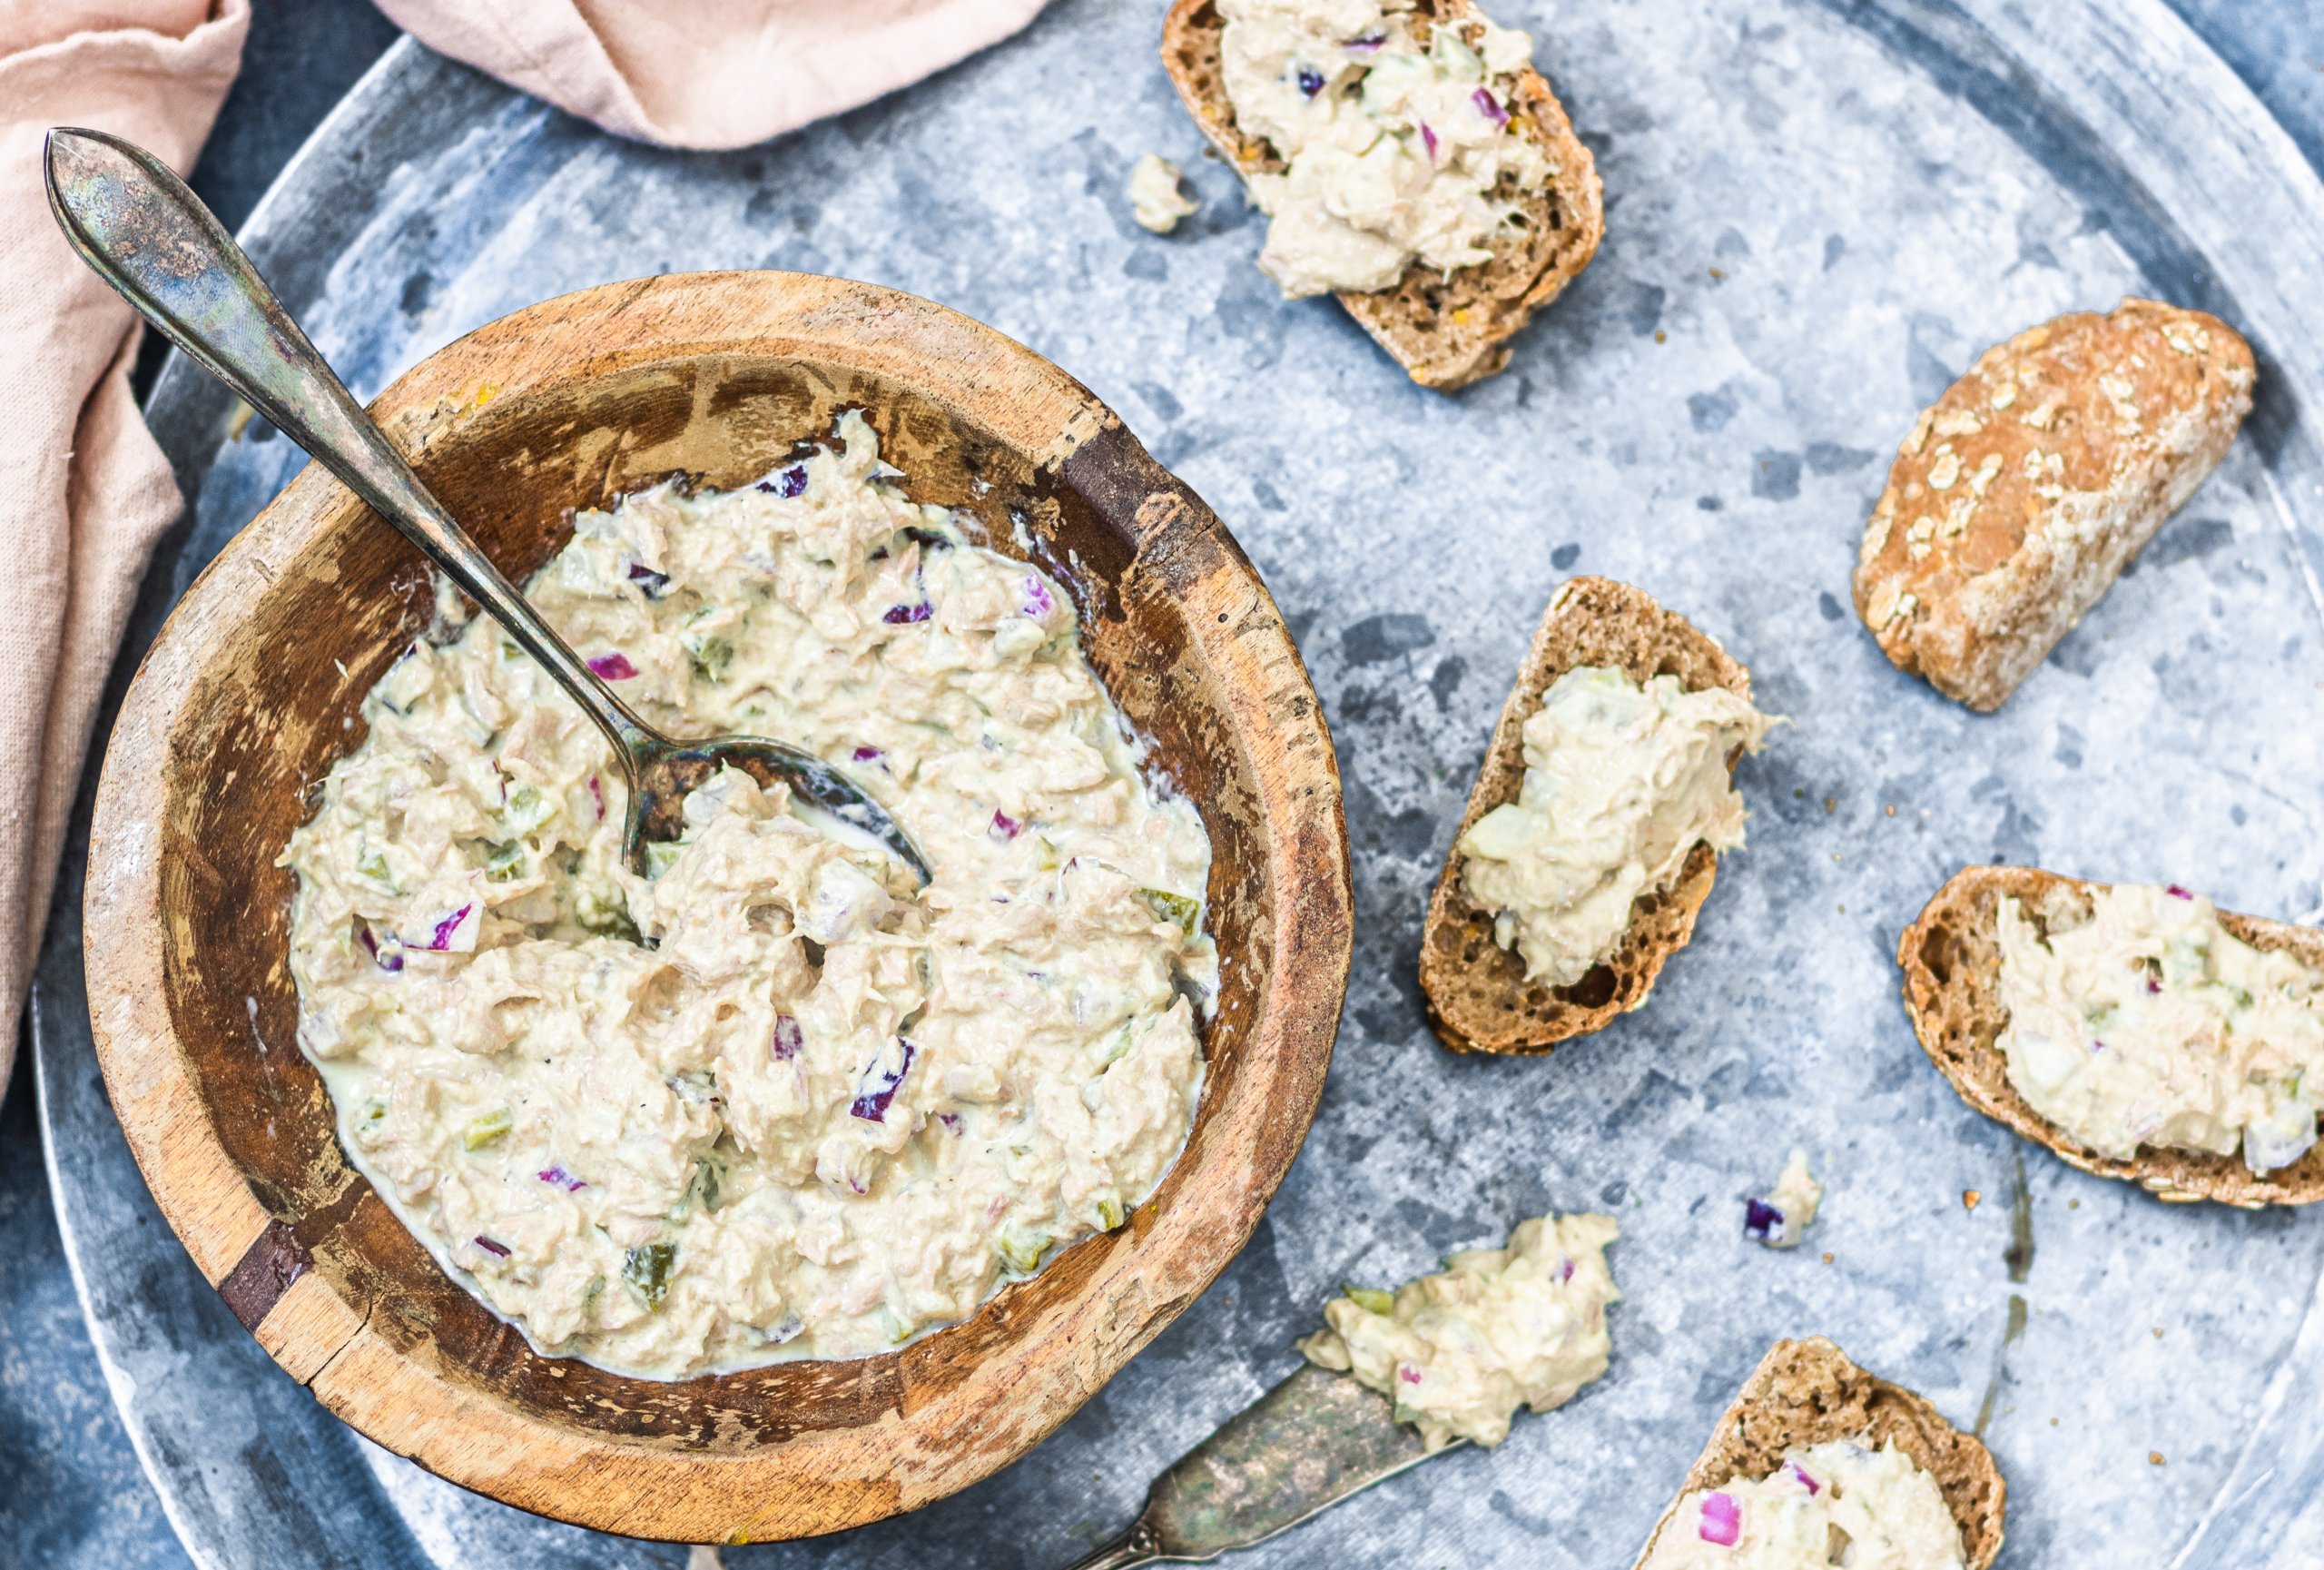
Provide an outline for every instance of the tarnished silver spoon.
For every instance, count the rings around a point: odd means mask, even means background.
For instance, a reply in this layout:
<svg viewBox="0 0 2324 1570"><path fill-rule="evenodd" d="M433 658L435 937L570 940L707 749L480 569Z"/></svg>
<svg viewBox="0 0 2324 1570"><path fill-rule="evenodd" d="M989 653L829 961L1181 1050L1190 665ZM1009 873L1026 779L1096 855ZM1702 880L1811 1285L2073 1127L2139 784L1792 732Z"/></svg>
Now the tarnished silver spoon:
<svg viewBox="0 0 2324 1570"><path fill-rule="evenodd" d="M143 315L398 528L557 681L603 730L623 765L630 787L624 854L631 867L644 871L645 844L678 836L683 797L725 765L788 786L802 801L873 837L926 883L930 869L912 842L876 800L820 757L785 742L741 736L678 742L645 725L545 622L433 497L327 364L215 217L169 168L140 147L102 132L57 127L45 138L45 178L51 209L77 253Z"/></svg>

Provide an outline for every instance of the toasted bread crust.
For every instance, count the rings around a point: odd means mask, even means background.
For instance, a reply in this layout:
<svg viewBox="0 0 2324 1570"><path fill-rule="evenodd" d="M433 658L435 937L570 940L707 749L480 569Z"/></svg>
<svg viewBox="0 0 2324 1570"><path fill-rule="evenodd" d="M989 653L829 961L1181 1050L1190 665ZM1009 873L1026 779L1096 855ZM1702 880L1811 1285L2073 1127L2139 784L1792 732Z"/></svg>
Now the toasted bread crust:
<svg viewBox="0 0 2324 1570"><path fill-rule="evenodd" d="M2111 314L2070 313L1991 349L1921 417L1905 440L1864 535L1852 587L1856 610L1895 665L1979 712L1996 709L2100 597L2162 523L2190 498L2227 451L2251 401L2255 363L2247 342L2221 321L2201 312L2131 298Z"/></svg>
<svg viewBox="0 0 2324 1570"><path fill-rule="evenodd" d="M1340 291L1336 297L1365 331L1422 384L1440 391L1452 391L1503 370L1510 357L1509 340L1588 265L1603 236L1602 188L1590 153L1575 134L1562 106L1544 79L1530 66L1518 73L1512 99L1516 121L1544 149L1557 170L1548 189L1521 194L1525 230L1493 241L1492 260L1454 272L1448 280L1416 260L1392 289L1371 292ZM1201 132L1238 173L1279 172L1285 165L1270 143L1241 135L1224 86L1219 44L1223 25L1212 0L1176 0L1165 20L1161 53L1167 71ZM1475 11L1469 0L1417 0L1414 14L1433 21L1459 21Z"/></svg>
<svg viewBox="0 0 2324 1570"><path fill-rule="evenodd" d="M1524 775L1521 726L1539 708L1547 687L1567 671L1583 666L1618 667L1641 684L1657 674L1673 674L1689 691L1720 686L1749 699L1749 672L1709 637L1637 588L1610 579L1586 577L1568 580L1553 595L1504 706L1430 901L1423 929L1420 976L1433 1026L1446 1047L1462 1052L1538 1053L1600 1027L1645 1001L1668 958L1686 944L1716 876L1717 856L1706 844L1694 847L1672 887L1637 901L1620 945L1612 957L1568 987L1551 988L1527 980L1523 959L1493 942L1493 913L1474 904L1461 889L1462 836L1491 809L1516 799Z"/></svg>
<svg viewBox="0 0 2324 1570"><path fill-rule="evenodd" d="M1742 1387L1636 1561L1641 1566L1686 1494L1727 1484L1738 1476L1764 1477L1780 1466L1788 1450L1830 1441L1855 1441L1868 1434L1875 1447L1893 1441L1935 1481L1961 1531L1965 1561L1971 1570L1987 1570L2003 1545L2007 1487L1990 1453L1979 1440L1955 1428L1921 1397L1857 1368L1831 1340L1820 1337L1777 1342Z"/></svg>
<svg viewBox="0 0 2324 1570"><path fill-rule="evenodd" d="M1968 1105L2089 1173L2136 1182L2162 1200L2180 1203L2206 1200L2249 1210L2324 1200L2324 1143L2313 1148L2293 1164L2263 1179L2252 1173L2240 1157L2143 1147L2131 1160L2115 1160L2086 1149L2034 1111L2008 1078L2005 1057L1997 1043L2008 1014L2000 999L1999 901L2014 894L2029 919L2046 933L2052 922L2088 913L2092 894L2109 886L2030 868L1972 865L1949 879L1900 938L1897 951L1905 1000L1917 1036L1933 1061ZM2224 929L2257 949L2288 951L2309 964L2324 967L2324 931L2221 911Z"/></svg>

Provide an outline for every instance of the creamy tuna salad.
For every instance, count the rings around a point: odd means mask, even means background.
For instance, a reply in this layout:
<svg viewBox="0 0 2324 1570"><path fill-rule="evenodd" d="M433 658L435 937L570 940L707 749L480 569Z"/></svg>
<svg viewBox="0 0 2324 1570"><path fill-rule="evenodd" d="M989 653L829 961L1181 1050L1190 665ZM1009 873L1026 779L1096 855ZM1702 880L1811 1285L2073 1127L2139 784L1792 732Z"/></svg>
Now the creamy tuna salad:
<svg viewBox="0 0 2324 1570"><path fill-rule="evenodd" d="M1798 1247L1807 1227L1814 1221L1823 1196L1823 1187L1812 1175L1805 1150L1794 1149L1771 1191L1746 1199L1745 1236L1769 1248L1786 1249Z"/></svg>
<svg viewBox="0 0 2324 1570"><path fill-rule="evenodd" d="M865 1356L953 1320L1075 1239L1115 1226L1152 1190L1187 1138L1203 1071L1196 1022L1216 988L1216 952L1202 925L1209 844L1196 810L1141 777L1141 753L1080 651L1071 603L1044 573L971 544L959 519L907 499L866 421L848 412L836 443L731 493L660 487L576 518L573 540L527 586L528 597L645 719L682 736L741 732L790 739L851 771L914 838L934 874L924 888L872 843L803 815L786 792L729 769L686 798L680 842L654 846L649 877L623 865L624 778L597 727L488 619L413 647L366 698L367 740L332 768L281 860L297 874L291 945L303 1049L322 1069L350 1157L450 1272L545 1351L665 1379L782 1359Z"/></svg>
<svg viewBox="0 0 2324 1570"><path fill-rule="evenodd" d="M1727 759L1738 748L1757 751L1777 719L1722 687L1687 692L1674 676L1656 676L1641 686L1619 668L1584 667L1567 671L1551 685L1521 731L1526 767L1518 800L1492 809L1461 837L1462 892L1481 909L1495 913L1495 941L1524 958L1529 980L1570 986L1619 948L1635 902L1671 885L1698 842L1722 853L1745 844L1743 798L1731 787Z"/></svg>
<svg viewBox="0 0 2324 1570"><path fill-rule="evenodd" d="M1187 196L1181 185L1182 174L1178 165L1151 151L1140 156L1133 164L1126 186L1134 218L1140 226L1159 235L1173 232L1180 220L1198 211L1198 203Z"/></svg>
<svg viewBox="0 0 2324 1570"><path fill-rule="evenodd" d="M1612 1218L1579 1213L1527 1219L1516 1226L1505 1249L1479 1249L1451 1255L1443 1272L1421 1278L1395 1291L1349 1288L1324 1308L1328 1328L1297 1343L1305 1357L1322 1368L1350 1373L1361 1383L1391 1397L1397 1419L1415 1425L1431 1453L1462 1438L1491 1447L1505 1438L1517 1408L1551 1411L1606 1372L1611 1349L1605 1309L1621 1296L1612 1283L1603 1249L1620 1235Z"/></svg>
<svg viewBox="0 0 2324 1570"><path fill-rule="evenodd" d="M1518 123L1513 79L1531 57L1531 38L1472 15L1457 25L1430 26L1400 0L1218 0L1224 85L1243 134L1270 142L1287 167L1246 177L1254 201L1272 220L1259 264L1288 297L1392 288L1415 259L1443 273L1489 261L1491 242L1518 219L1517 195L1546 185L1556 171L1547 153Z"/></svg>
<svg viewBox="0 0 2324 1570"><path fill-rule="evenodd" d="M2324 975L2287 953L2262 953L2224 930L2212 902L2175 886L2118 885L2095 892L2088 922L2043 935L2013 897L1999 902L2000 993L2009 1019L1999 1039L2010 1079L2034 1111L2086 1147L2110 1159L2126 1160L2143 1144L2230 1155L2240 1150L2252 1172L2264 1173L2297 1161L2317 1140L2319 1098L2324 1094Z"/></svg>
<svg viewBox="0 0 2324 1570"><path fill-rule="evenodd" d="M1829 1442L1790 1452L1782 1466L1763 1480L1737 1479L1685 1496L1666 1519L1640 1570L1823 1570L1840 1565L1851 1570L1961 1570L1965 1563L1960 1531L1935 1480L1893 1443L1875 1450L1867 1443Z"/></svg>

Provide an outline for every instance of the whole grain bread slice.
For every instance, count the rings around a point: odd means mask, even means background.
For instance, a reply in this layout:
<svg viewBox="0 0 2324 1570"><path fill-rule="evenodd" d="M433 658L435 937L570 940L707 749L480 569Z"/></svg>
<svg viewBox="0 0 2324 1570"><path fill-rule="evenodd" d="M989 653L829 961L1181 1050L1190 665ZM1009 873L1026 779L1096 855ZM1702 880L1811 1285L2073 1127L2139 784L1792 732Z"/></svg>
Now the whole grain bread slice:
<svg viewBox="0 0 2324 1570"><path fill-rule="evenodd" d="M1415 260L1393 288L1372 292L1341 291L1336 297L1364 330L1421 384L1441 391L1452 391L1503 370L1510 358L1509 340L1588 265L1603 236L1602 190L1591 154L1575 134L1563 108L1545 80L1529 65L1518 74L1512 103L1512 124L1544 148L1556 172L1545 189L1510 193L1525 222L1491 242L1492 260L1443 275ZM1225 89L1220 42L1223 25L1213 0L1176 0L1165 20L1161 53L1167 71L1202 133L1239 173L1279 173L1285 165L1271 143L1242 135ZM1415 0L1413 15L1434 25L1458 23L1476 11L1468 0Z"/></svg>
<svg viewBox="0 0 2324 1570"><path fill-rule="evenodd" d="M2015 896L2024 913L2043 933L2088 919L2093 894L2109 886L2036 869L1971 865L1949 879L1900 937L1897 951L1905 1001L1917 1036L1935 1064L1968 1105L2087 1172L2132 1181L2169 1202L2209 1200L2246 1210L2324 1200L2324 1143L2312 1148L2295 1163L2261 1178L2240 1158L2162 1148L2143 1148L2130 1160L2112 1160L2088 1149L2034 1112L2011 1081L1998 1039L2009 1018L2000 996L1999 904L2004 896ZM2324 968L2324 931L2222 911L2219 916L2225 930L2260 951L2287 951L2309 964Z"/></svg>
<svg viewBox="0 0 2324 1570"><path fill-rule="evenodd" d="M1714 640L1636 588L1605 578L1583 577L1568 580L1552 596L1504 706L1430 901L1423 929L1419 975L1433 1027L1446 1046L1460 1052L1543 1053L1559 1042L1594 1031L1645 1001L1666 961L1689 941L1698 913L1713 885L1718 857L1707 845L1696 844L1672 886L1634 903L1630 926L1613 955L1568 987L1553 988L1528 980L1523 959L1494 942L1493 913L1473 903L1462 889L1462 836L1491 809L1517 798L1525 770L1521 730L1558 676L1580 667L1616 667L1641 684L1658 674L1673 675L1688 691L1719 686L1749 699L1749 673Z"/></svg>
<svg viewBox="0 0 2324 1570"><path fill-rule="evenodd" d="M1996 709L2095 603L2167 518L2190 499L2229 449L2251 402L2255 364L2248 343L2227 324L2205 313L2131 298L2110 315L2072 312L1987 351L1918 420L1904 442L1862 540L1852 588L1856 608L1893 664L1979 712Z"/></svg>
<svg viewBox="0 0 2324 1570"><path fill-rule="evenodd" d="M1978 1439L1954 1427L1925 1398L1858 1368L1832 1341L1819 1337L1776 1343L1743 1387L1638 1557L1641 1567L1686 1494L1720 1486L1738 1477L1763 1478L1778 1469L1789 1450L1827 1442L1865 1440L1878 1448L1892 1441L1933 1478L1961 1530L1965 1561L1971 1570L1988 1570L2004 1541L2006 1486L1991 1454Z"/></svg>

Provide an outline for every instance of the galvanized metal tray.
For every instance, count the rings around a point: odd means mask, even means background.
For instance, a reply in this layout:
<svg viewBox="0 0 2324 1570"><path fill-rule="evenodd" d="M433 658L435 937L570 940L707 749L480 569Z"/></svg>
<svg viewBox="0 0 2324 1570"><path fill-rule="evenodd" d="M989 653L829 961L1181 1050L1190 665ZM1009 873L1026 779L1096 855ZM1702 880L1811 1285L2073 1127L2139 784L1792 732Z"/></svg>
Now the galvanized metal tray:
<svg viewBox="0 0 2324 1570"><path fill-rule="evenodd" d="M1629 1562L1732 1390L1775 1337L1819 1331L1984 1435L2011 1479L2010 1565L2296 1565L2324 1538L2324 1316L2314 1306L2324 1217L2172 1208L2071 1170L1964 1109L1915 1045L1895 994L1894 937L1947 873L1974 859L2200 885L2236 909L2315 920L2324 889L2324 351L2303 327L2324 254L2324 187L2242 85L2154 0L1505 0L1600 162L1610 202L1607 248L1497 379L1453 400L1412 388L1327 300L1285 306L1252 265L1261 226L1199 143L1158 68L1153 0L1077 0L1009 44L901 95L759 150L705 158L625 145L404 43L325 124L250 223L245 242L359 392L475 324L561 290L661 270L763 264L860 276L933 297L1012 332L1088 382L1226 518L1275 588L1324 695L1346 777L1363 923L1343 1039L1323 1114L1267 1224L1221 1283L1048 1444L1009 1471L940 1506L832 1542L728 1551L734 1565L1062 1565L1126 1525L1153 1475L1296 1364L1291 1344L1340 1281L1393 1282L1546 1209L1603 1208L1620 1218L1612 1372L1567 1408L1404 1475L1237 1561L1600 1566ZM1550 588L1576 570L1634 580L1724 640L1793 726L1741 771L1752 833L1647 1008L1545 1061L1452 1058L1427 1034L1413 979L1420 909L1502 696ZM2229 463L2000 716L1973 716L1890 671L1845 605L1857 529L1909 418L1987 342L2067 307L2108 307L2127 291L2209 307L2243 327L2262 357L2260 403ZM201 1280L152 1208L104 1101L81 1001L76 849L36 988L35 1046L56 1203L99 1354L132 1436L188 1549L204 1565L675 1565L684 1551L593 1536L474 1498L355 1438L265 1358ZM151 414L194 506L145 586L133 656L188 579L302 461L188 365L171 365ZM1807 1249L1776 1257L1740 1239L1740 1200L1800 1144L1831 1188ZM1205 209L1168 241L1131 224L1121 183L1148 147L1187 162Z"/></svg>

